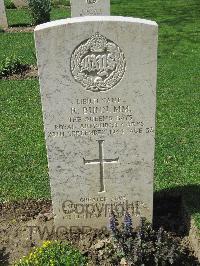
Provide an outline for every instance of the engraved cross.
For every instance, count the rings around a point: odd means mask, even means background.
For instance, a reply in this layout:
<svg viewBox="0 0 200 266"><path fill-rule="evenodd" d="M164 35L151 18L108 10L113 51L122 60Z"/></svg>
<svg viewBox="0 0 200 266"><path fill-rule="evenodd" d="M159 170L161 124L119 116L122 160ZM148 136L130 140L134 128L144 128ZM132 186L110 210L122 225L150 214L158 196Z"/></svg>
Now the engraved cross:
<svg viewBox="0 0 200 266"><path fill-rule="evenodd" d="M99 164L100 168L100 189L99 193L104 192L105 192L104 175L104 164L109 163L118 163L119 161L119 157L114 159L105 159L104 156L103 144L104 140L98 140L99 146L99 159L87 160L86 161L83 157L84 163L86 165L92 164L94 165Z"/></svg>

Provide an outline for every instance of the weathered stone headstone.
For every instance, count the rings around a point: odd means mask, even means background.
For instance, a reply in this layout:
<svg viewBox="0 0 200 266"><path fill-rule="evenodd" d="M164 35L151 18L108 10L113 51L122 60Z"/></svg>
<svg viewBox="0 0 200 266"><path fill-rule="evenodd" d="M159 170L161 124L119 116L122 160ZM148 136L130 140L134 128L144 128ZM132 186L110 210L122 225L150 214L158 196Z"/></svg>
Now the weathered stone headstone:
<svg viewBox="0 0 200 266"><path fill-rule="evenodd" d="M35 30L35 35L45 130L52 197L56 226L89 226L94 228L106 226L108 222L109 213L112 209L120 217L127 208L136 221L141 216L152 220L153 191L154 149L155 142L154 135L155 128L157 60L157 24L151 21L139 19L118 17L94 17L75 18L57 21L37 26Z"/></svg>
<svg viewBox="0 0 200 266"><path fill-rule="evenodd" d="M0 27L5 28L9 27L8 26L7 18L5 9L4 0L0 0Z"/></svg>
<svg viewBox="0 0 200 266"><path fill-rule="evenodd" d="M71 0L71 16L73 17L86 16L90 16L99 15L97 16L104 15L110 15L110 0Z"/></svg>
<svg viewBox="0 0 200 266"><path fill-rule="evenodd" d="M12 1L15 6L15 7L20 8L24 7L28 7L28 0L14 0Z"/></svg>

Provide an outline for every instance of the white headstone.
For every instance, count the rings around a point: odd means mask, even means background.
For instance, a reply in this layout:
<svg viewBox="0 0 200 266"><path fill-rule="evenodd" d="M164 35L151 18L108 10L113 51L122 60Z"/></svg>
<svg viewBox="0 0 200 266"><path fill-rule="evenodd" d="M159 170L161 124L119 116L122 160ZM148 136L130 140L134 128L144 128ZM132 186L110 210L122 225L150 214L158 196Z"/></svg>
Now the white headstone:
<svg viewBox="0 0 200 266"><path fill-rule="evenodd" d="M36 27L35 35L45 131L53 205L56 226L88 226L95 228L104 226L108 223L109 211L113 209L120 216L127 208L135 220L140 216L152 220L154 155L155 137L156 87L157 67L157 26L155 22L140 19L117 17L94 17L75 18L47 23Z"/></svg>
<svg viewBox="0 0 200 266"><path fill-rule="evenodd" d="M4 0L0 0L0 27L5 28L9 27L8 26L7 18L5 9Z"/></svg>
<svg viewBox="0 0 200 266"><path fill-rule="evenodd" d="M88 16L94 16L110 15L110 0L71 0L71 17Z"/></svg>

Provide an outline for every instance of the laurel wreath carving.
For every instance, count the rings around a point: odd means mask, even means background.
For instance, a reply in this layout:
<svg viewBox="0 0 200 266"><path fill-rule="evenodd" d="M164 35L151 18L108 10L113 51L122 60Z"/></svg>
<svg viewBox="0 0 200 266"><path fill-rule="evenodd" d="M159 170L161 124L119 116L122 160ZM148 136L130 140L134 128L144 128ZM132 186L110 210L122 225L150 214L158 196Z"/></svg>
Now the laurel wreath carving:
<svg viewBox="0 0 200 266"><path fill-rule="evenodd" d="M118 46L113 42L107 39L103 36L98 33L94 35L89 39L80 44L73 52L71 58L71 72L75 80L81 84L85 89L95 92L100 92L109 90L113 88L123 77L125 70L126 66L126 62L124 54ZM115 69L104 79L96 74L96 76L87 74L81 71L81 62L83 58L89 54L94 47L94 46L98 48L98 44L101 49L103 45L104 52L108 53L112 53L113 57L115 58L115 62L117 62Z"/></svg>

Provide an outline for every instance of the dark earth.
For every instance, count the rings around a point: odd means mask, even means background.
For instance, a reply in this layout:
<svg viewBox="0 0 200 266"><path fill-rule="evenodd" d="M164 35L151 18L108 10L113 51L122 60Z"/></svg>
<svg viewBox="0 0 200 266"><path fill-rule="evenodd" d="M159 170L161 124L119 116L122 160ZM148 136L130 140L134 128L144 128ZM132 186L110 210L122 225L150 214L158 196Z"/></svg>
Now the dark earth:
<svg viewBox="0 0 200 266"><path fill-rule="evenodd" d="M34 246L41 245L44 240L50 240L57 239L66 240L76 247L80 249L82 253L88 256L91 262L89 265L129 265L124 262L120 264L112 264L108 263L108 258L103 254L103 250L109 241L109 231L94 230L86 232L80 232L62 233L61 231L57 238L53 232L53 218L51 201L47 200L25 200L27 201L0 204L0 265L12 265L12 263L18 260L23 256L27 255ZM160 228L161 226L174 237L174 241L178 238L180 239L182 244L187 248L192 259L190 260L189 264L180 264L191 266L200 265L194 257L187 236L188 232L184 221L182 209L181 198L177 197L172 197L170 198L156 198L154 204L154 218L153 227L156 229ZM49 228L44 234L44 227Z"/></svg>
<svg viewBox="0 0 200 266"><path fill-rule="evenodd" d="M0 79L5 80L17 80L32 79L36 79L38 76L38 72L37 67L30 65L22 65L18 72L14 74L11 74L7 76L2 77L2 79L0 76Z"/></svg>
<svg viewBox="0 0 200 266"><path fill-rule="evenodd" d="M24 26L20 27L21 26L16 27L18 26L14 26L12 27L11 27L4 29L4 32L12 33L21 32L33 32L35 27L33 26L22 27Z"/></svg>

